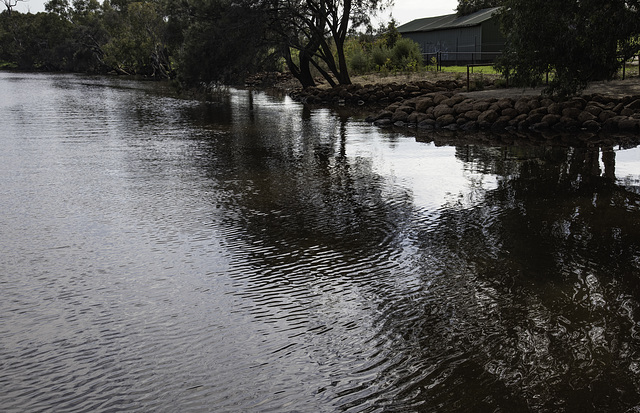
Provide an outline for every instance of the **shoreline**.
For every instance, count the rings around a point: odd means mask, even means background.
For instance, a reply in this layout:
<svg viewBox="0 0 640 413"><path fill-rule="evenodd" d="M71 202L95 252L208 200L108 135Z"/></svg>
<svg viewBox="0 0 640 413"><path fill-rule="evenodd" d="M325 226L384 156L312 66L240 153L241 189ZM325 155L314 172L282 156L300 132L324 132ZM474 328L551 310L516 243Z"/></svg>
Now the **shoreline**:
<svg viewBox="0 0 640 413"><path fill-rule="evenodd" d="M358 108L358 112L369 111L365 120L379 127L402 131L414 131L419 134L439 132L471 135L480 133L494 135L498 134L508 142L524 139L535 142L568 142L592 144L618 142L625 145L640 145L640 82L638 78L591 83L581 95L563 100L542 95L542 88L500 88L488 87L482 90L466 92L466 83L452 77L435 80L416 80L399 83L398 79L390 76L387 82L348 85L331 88L321 86L304 89L298 88L287 91L290 97L305 104L324 107Z"/></svg>

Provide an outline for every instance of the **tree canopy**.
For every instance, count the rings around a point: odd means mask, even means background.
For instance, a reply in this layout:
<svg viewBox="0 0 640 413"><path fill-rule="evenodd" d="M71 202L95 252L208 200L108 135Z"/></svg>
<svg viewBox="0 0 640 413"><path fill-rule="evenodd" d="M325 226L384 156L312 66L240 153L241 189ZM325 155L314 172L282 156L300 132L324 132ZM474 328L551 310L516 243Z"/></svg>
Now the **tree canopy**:
<svg viewBox="0 0 640 413"><path fill-rule="evenodd" d="M0 13L0 66L30 70L69 71L139 75L155 79L177 78L186 85L239 80L245 75L260 70L274 70L284 65L305 86L315 86L315 76L322 75L330 85L352 83L345 50L355 27L371 27L370 16L390 5L392 0L182 0L177 2L163 0L48 0L45 13L24 14L11 10L16 0L6 0L6 11ZM581 90L589 81L613 78L624 61L640 51L640 0L459 0L458 13L466 14L488 7L501 6L500 21L508 44L497 66L515 84L530 85L539 82L548 71L553 73L549 91L567 95ZM384 67L390 58L382 48L369 47L372 63ZM390 50L396 41L395 25L390 24L387 45ZM368 65L360 52L361 68Z"/></svg>
<svg viewBox="0 0 640 413"><path fill-rule="evenodd" d="M48 0L45 13L31 14L10 13L14 0L6 0L7 9L0 20L0 64L26 69L112 72L159 78L177 77L187 85L215 81L229 82L255 70L276 68L278 59L282 59L304 86L315 84L312 70L324 76L330 84L350 84L350 79L344 48L350 29L369 23L370 16L392 0L183 0L176 2L165 0L104 0L101 4L96 0Z"/></svg>
<svg viewBox="0 0 640 413"><path fill-rule="evenodd" d="M548 91L562 95L574 94L584 88L588 82L611 79L628 58L640 51L638 40L640 32L639 0L559 0L551 2L546 0L504 0L504 7L500 15L503 32L507 39L507 45L498 65L502 72L509 75L516 84L531 85L538 83L546 73L553 72L552 80Z"/></svg>
<svg viewBox="0 0 640 413"><path fill-rule="evenodd" d="M471 14L482 9L502 6L505 0L459 0L456 10L458 15L466 15Z"/></svg>
<svg viewBox="0 0 640 413"><path fill-rule="evenodd" d="M311 65L332 85L351 83L344 51L345 41L350 28L368 24L372 14L390 4L388 0L262 0L261 5L266 11L269 18L268 26L275 34L288 67L304 86L313 86L314 82L311 72ZM293 61L292 50L298 54L298 62Z"/></svg>

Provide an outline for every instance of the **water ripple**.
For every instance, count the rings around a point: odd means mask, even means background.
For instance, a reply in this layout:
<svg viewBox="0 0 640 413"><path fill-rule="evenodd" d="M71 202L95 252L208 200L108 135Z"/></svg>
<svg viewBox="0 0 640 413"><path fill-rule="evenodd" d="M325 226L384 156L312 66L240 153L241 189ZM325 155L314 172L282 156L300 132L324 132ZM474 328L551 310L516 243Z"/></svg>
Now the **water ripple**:
<svg viewBox="0 0 640 413"><path fill-rule="evenodd" d="M2 231L0 354L0 405L7 412L194 411L442 412L479 411L625 411L640 405L638 304L640 255L633 161L624 161L625 180L620 187L589 176L580 159L590 159L589 148L557 149L436 146L382 131L327 110L310 110L287 99L232 89L217 102L204 104L159 96L153 85L123 79L1 73L0 92L14 98L0 102L5 114L0 133L0 203Z"/></svg>

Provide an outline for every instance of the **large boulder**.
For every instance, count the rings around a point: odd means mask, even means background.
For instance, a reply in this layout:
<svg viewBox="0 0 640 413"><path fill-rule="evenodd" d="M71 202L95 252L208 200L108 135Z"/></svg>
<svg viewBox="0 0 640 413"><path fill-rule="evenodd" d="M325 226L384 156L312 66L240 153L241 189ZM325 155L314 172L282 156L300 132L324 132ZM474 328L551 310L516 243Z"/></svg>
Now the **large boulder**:
<svg viewBox="0 0 640 413"><path fill-rule="evenodd" d="M492 104L486 101L478 101L473 104L473 110L476 110L482 112L488 110L491 105Z"/></svg>
<svg viewBox="0 0 640 413"><path fill-rule="evenodd" d="M400 121L403 122L407 121L409 114L408 112L403 110L399 108L393 114L391 119L393 123Z"/></svg>
<svg viewBox="0 0 640 413"><path fill-rule="evenodd" d="M543 116L541 120L541 122L543 122L549 125L550 126L552 126L559 122L561 118L562 117L556 114L548 114L544 116Z"/></svg>
<svg viewBox="0 0 640 413"><path fill-rule="evenodd" d="M626 106L625 104L625 108L630 109L634 111L640 111L640 99L635 99L629 103Z"/></svg>
<svg viewBox="0 0 640 413"><path fill-rule="evenodd" d="M429 97L423 97L425 98L418 99L416 102L416 110L419 112L425 113L428 108L434 106L435 104L433 98Z"/></svg>
<svg viewBox="0 0 640 413"><path fill-rule="evenodd" d="M393 117L394 112L387 110L384 110L377 114L375 121L376 120L383 119L385 118L390 119Z"/></svg>
<svg viewBox="0 0 640 413"><path fill-rule="evenodd" d="M575 107L567 107L562 110L562 116L565 117L573 119L578 119L578 117L582 112L583 111L579 108Z"/></svg>
<svg viewBox="0 0 640 413"><path fill-rule="evenodd" d="M520 114L517 110L511 107L508 107L501 110L501 115L509 117L509 119L513 119L514 118Z"/></svg>
<svg viewBox="0 0 640 413"><path fill-rule="evenodd" d="M618 124L618 128L620 131L629 132L636 132L640 131L640 120L638 119L630 118L627 118L619 120Z"/></svg>
<svg viewBox="0 0 640 413"><path fill-rule="evenodd" d="M496 111L492 109L487 109L487 110L481 113L478 117L478 122L487 122L492 123L500 116L497 111Z"/></svg>
<svg viewBox="0 0 640 413"><path fill-rule="evenodd" d="M453 115L455 110L451 107L445 104L440 104L434 108L433 112L433 116L437 119L442 116L445 115Z"/></svg>
<svg viewBox="0 0 640 413"><path fill-rule="evenodd" d="M453 106L453 108L456 114L465 114L465 113L473 110L473 103L469 101L463 101Z"/></svg>
<svg viewBox="0 0 640 413"><path fill-rule="evenodd" d="M603 108L599 106L600 105L594 102L590 102L585 108L584 111L589 113L597 117L602 113L603 109Z"/></svg>
<svg viewBox="0 0 640 413"><path fill-rule="evenodd" d="M460 115L467 119L472 121L476 121L482 112L481 112L477 110L471 110Z"/></svg>
<svg viewBox="0 0 640 413"><path fill-rule="evenodd" d="M612 118L617 116L617 115L614 111L610 110L604 110L598 115L598 120L599 118L600 122L604 124L606 121Z"/></svg>
<svg viewBox="0 0 640 413"><path fill-rule="evenodd" d="M447 99L449 97L443 94L439 93L433 96L433 100L436 105L438 105Z"/></svg>
<svg viewBox="0 0 640 413"><path fill-rule="evenodd" d="M588 121L596 120L597 118L595 115L585 110L578 115L577 120L582 124L583 124Z"/></svg>
<svg viewBox="0 0 640 413"><path fill-rule="evenodd" d="M455 123L456 121L455 117L451 114L445 114L441 116L436 118L436 127L444 127Z"/></svg>

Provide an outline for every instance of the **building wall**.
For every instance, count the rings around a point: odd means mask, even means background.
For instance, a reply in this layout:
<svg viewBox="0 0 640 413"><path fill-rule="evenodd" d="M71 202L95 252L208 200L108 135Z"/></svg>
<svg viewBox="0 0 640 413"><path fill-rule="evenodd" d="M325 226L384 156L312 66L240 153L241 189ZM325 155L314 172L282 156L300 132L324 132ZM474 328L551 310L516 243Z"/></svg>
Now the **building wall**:
<svg viewBox="0 0 640 413"><path fill-rule="evenodd" d="M456 60L464 61L472 59L472 53L482 51L482 30L481 26L447 29L428 32L423 32L405 33L402 36L413 40L420 45L423 54L430 55L440 52L443 60Z"/></svg>
<svg viewBox="0 0 640 413"><path fill-rule="evenodd" d="M440 51L443 62L451 64L485 61L493 61L498 52L502 51L504 47L504 38L501 34L496 19L491 19L477 26L452 29L447 29L425 32L402 33L402 36L413 40L420 45L423 55L428 59Z"/></svg>

